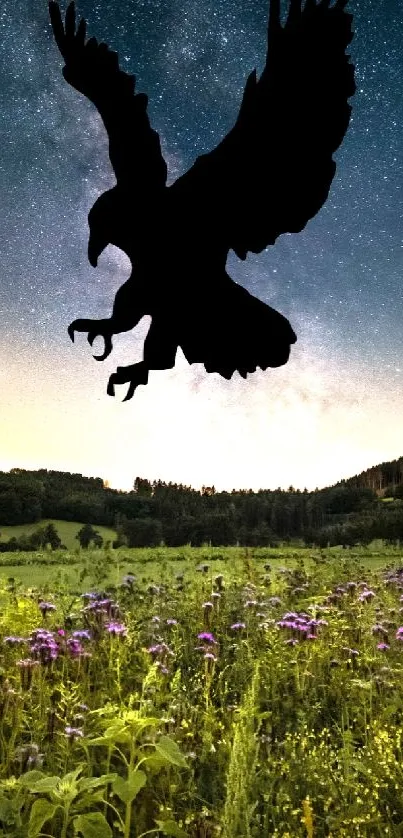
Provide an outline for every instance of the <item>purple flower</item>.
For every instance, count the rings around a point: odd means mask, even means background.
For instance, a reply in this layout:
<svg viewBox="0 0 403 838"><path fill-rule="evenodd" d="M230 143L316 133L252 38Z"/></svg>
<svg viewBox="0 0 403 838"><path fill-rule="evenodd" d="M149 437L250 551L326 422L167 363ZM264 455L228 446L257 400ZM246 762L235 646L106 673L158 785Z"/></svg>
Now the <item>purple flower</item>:
<svg viewBox="0 0 403 838"><path fill-rule="evenodd" d="M92 613L101 618L103 614L107 614L110 617L116 617L119 611L119 606L115 603L109 598L101 598L99 597L91 602L82 609L83 613Z"/></svg>
<svg viewBox="0 0 403 838"><path fill-rule="evenodd" d="M214 637L212 633L203 631L204 632L201 632L197 635L198 639L211 644L217 644L217 642Z"/></svg>
<svg viewBox="0 0 403 838"><path fill-rule="evenodd" d="M216 661L217 659L217 658L213 653L209 652L208 652L204 654L204 659L209 660Z"/></svg>
<svg viewBox="0 0 403 838"><path fill-rule="evenodd" d="M326 601L330 604L336 604L341 598L341 594L334 592L336 593L329 594Z"/></svg>
<svg viewBox="0 0 403 838"><path fill-rule="evenodd" d="M241 630L246 628L246 624L243 622L237 622L233 624L232 624L230 628L233 630Z"/></svg>
<svg viewBox="0 0 403 838"><path fill-rule="evenodd" d="M95 608L104 610L108 613L110 613L111 609L114 605L112 599L108 598L102 598L104 599L99 599L96 603L96 604Z"/></svg>
<svg viewBox="0 0 403 838"><path fill-rule="evenodd" d="M73 657L77 657L81 655L84 651L79 639L77 638L69 638L66 645L68 650Z"/></svg>
<svg viewBox="0 0 403 838"><path fill-rule="evenodd" d="M17 662L17 666L20 668L21 684L23 690L28 690L31 686L33 674L33 670L39 665L39 661L35 660L31 658L22 659Z"/></svg>
<svg viewBox="0 0 403 838"><path fill-rule="evenodd" d="M307 634L309 631L309 627L307 624L303 623L296 623L295 628L296 631Z"/></svg>
<svg viewBox="0 0 403 838"><path fill-rule="evenodd" d="M47 629L43 628L34 629L31 633L31 639L49 641L54 639L54 633Z"/></svg>
<svg viewBox="0 0 403 838"><path fill-rule="evenodd" d="M324 626L328 625L327 621L323 619L315 619L304 613L298 614L295 612L287 612L284 616L282 620L277 621L276 625L280 628L290 629L292 632L297 633L302 637L304 636L308 639L317 639L317 629L324 625Z"/></svg>
<svg viewBox="0 0 403 838"><path fill-rule="evenodd" d="M389 649L390 647L387 643L383 642L381 642L377 644L377 649L381 651L385 651Z"/></svg>
<svg viewBox="0 0 403 838"><path fill-rule="evenodd" d="M149 647L148 646L147 652L152 655L158 655L162 651L163 645L164 644L156 644Z"/></svg>
<svg viewBox="0 0 403 838"><path fill-rule="evenodd" d="M297 623L293 620L288 620L285 619L278 621L277 624L280 628L289 628L293 629L296 628Z"/></svg>
<svg viewBox="0 0 403 838"><path fill-rule="evenodd" d="M72 631L72 637L76 639L82 640L83 639L90 640L91 638L91 634L89 630L85 629L81 629L77 630Z"/></svg>
<svg viewBox="0 0 403 838"><path fill-rule="evenodd" d="M154 657L160 655L163 657L167 655L174 656L174 652L171 650L167 644L163 642L163 643L154 644L147 649L147 652Z"/></svg>
<svg viewBox="0 0 403 838"><path fill-rule="evenodd" d="M8 645L17 645L22 644L28 642L25 638L17 636L7 636L3 638L3 642L7 644Z"/></svg>
<svg viewBox="0 0 403 838"><path fill-rule="evenodd" d="M359 596L359 600L362 601L368 601L377 595L371 590L363 590L361 594Z"/></svg>
<svg viewBox="0 0 403 838"><path fill-rule="evenodd" d="M44 664L48 664L57 659L59 650L57 644L40 643L36 643L31 646L31 653Z"/></svg>
<svg viewBox="0 0 403 838"><path fill-rule="evenodd" d="M105 624L109 633L115 636L119 636L123 637L127 635L127 628L123 624L116 622L108 622Z"/></svg>
<svg viewBox="0 0 403 838"><path fill-rule="evenodd" d="M20 764L20 769L22 773L28 770L42 767L44 754L39 752L39 746L35 743L30 743L30 744L17 748L15 752L15 758Z"/></svg>
<svg viewBox="0 0 403 838"><path fill-rule="evenodd" d="M30 650L33 657L40 660L44 664L50 663L58 657L59 651L59 646L54 637L54 633L45 629L35 629L31 634L30 643Z"/></svg>
<svg viewBox="0 0 403 838"><path fill-rule="evenodd" d="M178 621L177 620L172 618L168 618L166 621L166 624L169 626L178 625Z"/></svg>
<svg viewBox="0 0 403 838"><path fill-rule="evenodd" d="M83 730L80 728L70 726L66 726L64 731L66 736L72 741L73 741L78 738L80 738L84 736Z"/></svg>
<svg viewBox="0 0 403 838"><path fill-rule="evenodd" d="M45 615L49 612L56 610L56 606L52 603L44 601L39 601L38 606L42 613Z"/></svg>

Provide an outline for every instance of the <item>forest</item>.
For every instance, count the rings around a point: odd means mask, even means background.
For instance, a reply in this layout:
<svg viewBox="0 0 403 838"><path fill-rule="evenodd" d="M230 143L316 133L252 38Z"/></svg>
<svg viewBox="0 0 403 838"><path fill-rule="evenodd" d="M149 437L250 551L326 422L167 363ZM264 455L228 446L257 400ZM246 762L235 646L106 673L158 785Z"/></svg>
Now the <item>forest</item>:
<svg viewBox="0 0 403 838"><path fill-rule="evenodd" d="M376 537L395 544L403 537L403 503L402 458L391 463L384 463L334 486L313 491L290 489L216 491L214 486L205 486L199 491L185 485L136 477L130 493L111 489L102 479L44 469L33 471L15 468L8 472L0 472L0 526L33 523L46 519L57 519L112 527L117 533L115 547L125 544L130 547L156 546L162 543L173 547L189 544L197 547L208 542L212 545L271 546L288 541L322 547L335 545L350 546L370 543ZM7 549L4 540L0 549Z"/></svg>

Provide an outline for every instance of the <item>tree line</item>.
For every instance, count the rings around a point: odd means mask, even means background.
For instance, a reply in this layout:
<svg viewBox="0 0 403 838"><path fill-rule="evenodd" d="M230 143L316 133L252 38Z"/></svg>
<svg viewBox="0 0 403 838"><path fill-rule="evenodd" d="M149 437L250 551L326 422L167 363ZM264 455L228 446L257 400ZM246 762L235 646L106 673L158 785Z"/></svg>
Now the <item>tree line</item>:
<svg viewBox="0 0 403 838"><path fill-rule="evenodd" d="M0 552L34 552L44 550L67 550L67 546L63 544L59 534L54 524L51 522L44 526L39 526L32 532L28 534L23 533L19 536L13 536L9 539L5 541L0 541ZM84 524L75 536L79 543L80 547L87 549L91 546L98 548L104 547L104 541L100 533L89 524ZM106 542L105 546L110 546L110 542Z"/></svg>
<svg viewBox="0 0 403 838"><path fill-rule="evenodd" d="M31 471L14 469L0 473L0 525L34 523L46 518L76 521L89 526L105 525L115 529L117 536L113 546L156 546L162 543L171 546L212 544L219 545L274 546L281 541L302 541L307 544L315 545L367 543L376 537L391 541L403 540L403 504L401 486L392 487L390 503L381 499L372 487L357 484L357 480L345 481L335 486L311 492L297 490L290 486L288 490L233 490L229 492L217 492L214 486L205 486L199 491L184 485L137 477L130 492L114 490L105 485L101 478L90 478L77 474L45 470ZM99 539L89 540L91 544L101 546Z"/></svg>

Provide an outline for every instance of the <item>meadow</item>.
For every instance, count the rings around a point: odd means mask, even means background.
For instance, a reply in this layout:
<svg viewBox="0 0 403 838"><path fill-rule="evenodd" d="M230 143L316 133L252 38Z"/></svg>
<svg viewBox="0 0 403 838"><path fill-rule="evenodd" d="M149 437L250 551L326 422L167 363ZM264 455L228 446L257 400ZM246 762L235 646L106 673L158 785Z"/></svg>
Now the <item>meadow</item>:
<svg viewBox="0 0 403 838"><path fill-rule="evenodd" d="M1 525L0 542L5 542L14 537L18 539L22 536L28 537L37 530L39 526L44 528L48 524L53 524L62 542L68 550L73 551L78 547L77 534L84 524L73 521L67 521L51 518L47 518L35 523L15 525L11 526ZM98 524L95 528L99 533L103 539L104 543L108 542L112 543L116 537L116 532L110 528Z"/></svg>
<svg viewBox="0 0 403 838"><path fill-rule="evenodd" d="M403 678L403 563L400 550L376 544L367 549L343 550L205 548L72 551L0 554L0 835L15 838L141 838L146 835L198 838L333 838L403 836L402 755Z"/></svg>

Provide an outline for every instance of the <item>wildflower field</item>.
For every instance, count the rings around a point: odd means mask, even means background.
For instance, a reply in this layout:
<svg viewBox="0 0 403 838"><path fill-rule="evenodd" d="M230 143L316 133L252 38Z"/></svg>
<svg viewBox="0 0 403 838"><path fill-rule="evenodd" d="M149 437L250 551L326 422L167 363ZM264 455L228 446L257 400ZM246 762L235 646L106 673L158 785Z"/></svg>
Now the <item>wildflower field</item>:
<svg viewBox="0 0 403 838"><path fill-rule="evenodd" d="M402 723L403 710L403 561L397 549L382 552L250 550L100 550L88 555L63 551L58 558L52 554L20 554L12 577L4 554L0 573L0 836L19 838L139 838L146 835L198 838L307 838L364 836L368 838L403 835Z"/></svg>

